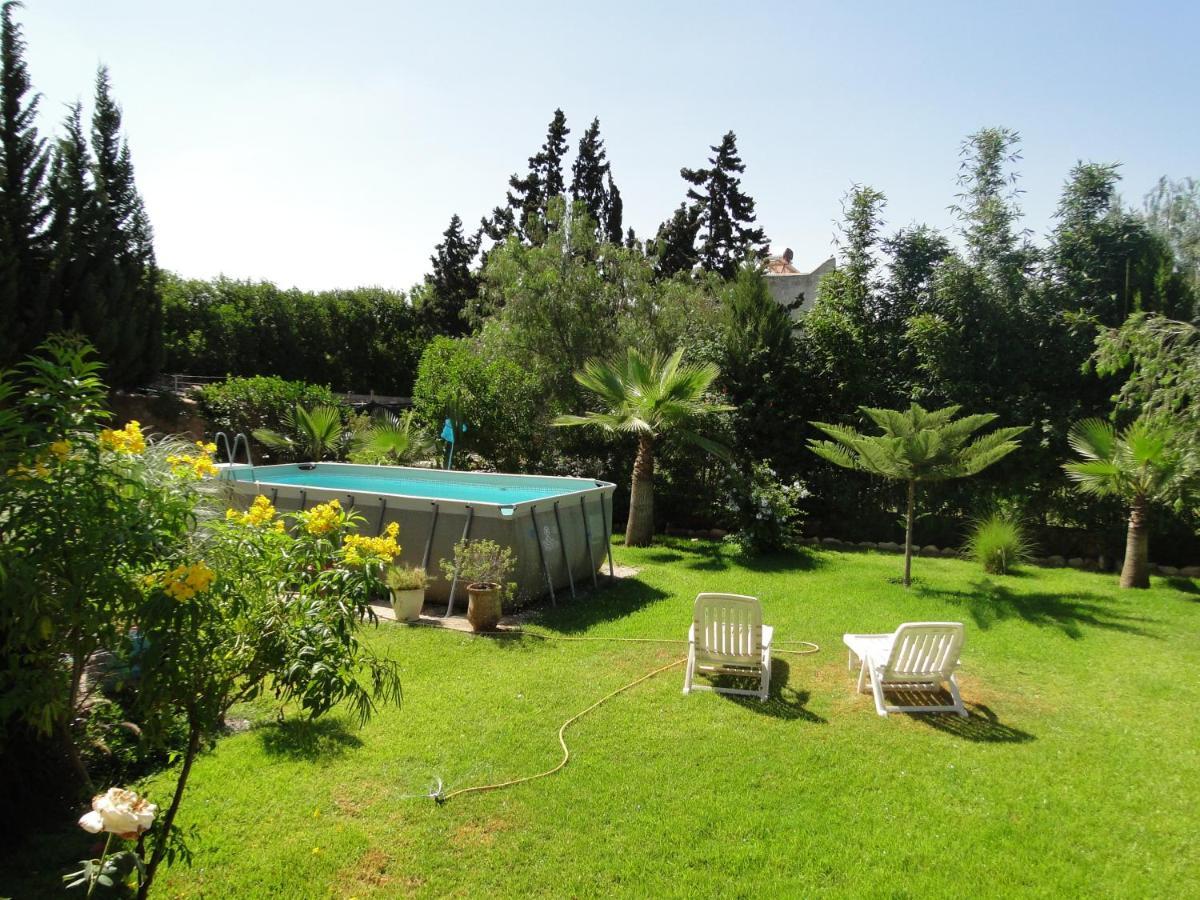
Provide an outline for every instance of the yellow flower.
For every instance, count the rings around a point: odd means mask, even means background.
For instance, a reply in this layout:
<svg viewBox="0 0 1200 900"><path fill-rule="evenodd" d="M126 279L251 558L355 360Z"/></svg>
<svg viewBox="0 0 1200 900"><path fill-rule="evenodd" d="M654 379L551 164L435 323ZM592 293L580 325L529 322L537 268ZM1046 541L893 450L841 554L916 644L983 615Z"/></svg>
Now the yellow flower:
<svg viewBox="0 0 1200 900"><path fill-rule="evenodd" d="M65 460L69 456L71 449L71 445L69 441L64 440L60 440L50 443L49 450L60 462Z"/></svg>
<svg viewBox="0 0 1200 900"><path fill-rule="evenodd" d="M215 443L209 442L196 441L194 445L206 454L211 455L216 453L217 447Z"/></svg>
<svg viewBox="0 0 1200 900"><path fill-rule="evenodd" d="M355 565L371 562L391 563L400 553L401 549L396 540L399 528L398 523L391 523L385 530L384 534L377 537L371 537L355 534L346 535L343 542L343 558L346 563Z"/></svg>
<svg viewBox="0 0 1200 900"><path fill-rule="evenodd" d="M327 503L316 506L302 517L305 524L305 530L312 535L323 535L340 527L344 522L345 518L338 500L334 499Z"/></svg>
<svg viewBox="0 0 1200 900"><path fill-rule="evenodd" d="M275 521L277 511L265 495L258 495L244 514L234 509L226 510L226 520L235 521L239 524L259 527L274 523L276 531L282 531L282 521Z"/></svg>
<svg viewBox="0 0 1200 900"><path fill-rule="evenodd" d="M215 445L194 442L201 452L195 455L173 454L166 457L175 475L200 479L206 476L216 476L219 471L212 459L212 455L215 451Z"/></svg>
<svg viewBox="0 0 1200 900"><path fill-rule="evenodd" d="M146 446L145 439L140 428L140 423L136 420L131 420L122 430L105 429L101 431L99 438L101 446L112 451L123 454L136 454L144 452Z"/></svg>
<svg viewBox="0 0 1200 900"><path fill-rule="evenodd" d="M194 564L178 566L163 575L157 581L170 597L182 602L208 590L215 578L215 574L202 560Z"/></svg>

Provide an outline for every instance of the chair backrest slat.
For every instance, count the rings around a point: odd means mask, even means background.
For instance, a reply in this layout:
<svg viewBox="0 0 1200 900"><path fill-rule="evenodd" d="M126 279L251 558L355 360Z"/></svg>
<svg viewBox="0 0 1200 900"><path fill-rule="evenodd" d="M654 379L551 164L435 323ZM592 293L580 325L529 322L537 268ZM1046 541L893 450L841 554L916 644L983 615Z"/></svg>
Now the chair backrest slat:
<svg viewBox="0 0 1200 900"><path fill-rule="evenodd" d="M694 609L694 620L697 651L710 657L733 661L741 659L757 661L762 649L762 617L761 606L756 598L742 595L706 593L697 596Z"/></svg>
<svg viewBox="0 0 1200 900"><path fill-rule="evenodd" d="M899 626L894 634L889 658L884 668L884 679L945 677L952 673L957 665L964 638L964 628L962 623L948 622L930 622L926 623L906 623Z"/></svg>

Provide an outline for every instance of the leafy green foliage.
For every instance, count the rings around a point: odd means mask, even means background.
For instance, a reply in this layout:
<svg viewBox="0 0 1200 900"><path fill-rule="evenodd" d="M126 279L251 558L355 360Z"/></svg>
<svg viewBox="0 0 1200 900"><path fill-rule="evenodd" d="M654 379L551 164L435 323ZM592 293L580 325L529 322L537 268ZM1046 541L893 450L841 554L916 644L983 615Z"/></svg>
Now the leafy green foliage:
<svg viewBox="0 0 1200 900"><path fill-rule="evenodd" d="M453 558L440 560L439 565L447 581L456 579L465 584L493 584L499 586L505 599L511 595L516 585L508 580L517 563L511 547L502 547L492 540L461 540L454 545Z"/></svg>
<svg viewBox="0 0 1200 900"><path fill-rule="evenodd" d="M999 511L995 511L973 522L965 550L989 574L1005 575L1030 558L1033 547L1021 521L1015 516Z"/></svg>
<svg viewBox="0 0 1200 900"><path fill-rule="evenodd" d="M233 377L201 387L195 391L203 413L215 431L224 431L230 434L249 433L262 428L278 430L297 407L338 406L340 402L327 387L300 381L290 381L274 376L254 376L245 378Z"/></svg>
<svg viewBox="0 0 1200 900"><path fill-rule="evenodd" d="M287 379L330 384L337 389L405 396L410 391L418 359L426 339L420 310L412 307L403 293L376 288L319 292L281 289L268 282L254 282L220 278L209 281L163 277L164 337L168 370L197 375L248 376L267 374Z"/></svg>
<svg viewBox="0 0 1200 900"><path fill-rule="evenodd" d="M781 481L767 460L752 463L747 472L734 472L727 477L728 496L727 509L734 516L735 530L729 537L749 553L758 554L782 551L797 546L800 537L803 514L799 504L807 497L807 489L797 481L788 484Z"/></svg>
<svg viewBox="0 0 1200 900"><path fill-rule="evenodd" d="M420 314L424 325L431 333L459 336L467 332L466 310L479 293L479 278L470 266L479 249L480 239L478 235L472 238L464 235L461 218L455 214L444 233L442 242L436 245L434 254L431 258L432 271L425 277L425 290L420 293Z"/></svg>
<svg viewBox="0 0 1200 900"><path fill-rule="evenodd" d="M1104 329L1097 335L1094 362L1101 375L1125 375L1126 379L1117 396L1118 410L1132 412L1153 420L1174 423L1185 440L1189 434L1200 443L1200 329L1196 325L1138 312L1124 322L1119 329Z"/></svg>

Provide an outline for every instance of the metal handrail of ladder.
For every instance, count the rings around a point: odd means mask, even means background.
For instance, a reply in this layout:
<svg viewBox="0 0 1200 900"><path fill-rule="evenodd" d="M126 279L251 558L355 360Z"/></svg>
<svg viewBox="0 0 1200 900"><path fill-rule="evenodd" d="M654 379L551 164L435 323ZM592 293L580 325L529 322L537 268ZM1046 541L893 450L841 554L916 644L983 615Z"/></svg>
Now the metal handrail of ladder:
<svg viewBox="0 0 1200 900"><path fill-rule="evenodd" d="M254 466L248 437L243 433L236 434L231 447L228 435L224 431L220 431L215 434L214 439L218 449L218 459L222 446L225 451L225 457L230 465L235 465L237 461L237 452L239 447L244 447L246 464L250 470L252 480L254 476Z"/></svg>

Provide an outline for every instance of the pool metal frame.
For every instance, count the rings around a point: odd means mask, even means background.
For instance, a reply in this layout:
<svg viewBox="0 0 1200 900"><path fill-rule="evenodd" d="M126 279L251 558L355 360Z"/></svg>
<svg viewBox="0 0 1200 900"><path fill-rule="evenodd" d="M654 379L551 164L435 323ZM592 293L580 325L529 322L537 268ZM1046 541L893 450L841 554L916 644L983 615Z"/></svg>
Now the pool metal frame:
<svg viewBox="0 0 1200 900"><path fill-rule="evenodd" d="M247 441L246 463L218 463L221 478L231 483L234 493L242 493L237 486L252 486L256 495L269 488L272 505L278 505L281 489L298 492L301 512L308 507L309 493L319 495L323 501L345 498L351 511L356 507L358 498L369 496L379 500L380 508L374 531L376 536L382 533L389 509L389 501L403 500L390 508L393 513L414 512L426 505L430 521L421 558L421 568L428 575L435 535L442 512L465 512L465 521L459 541L469 540L477 511L484 518L516 521L520 512L527 507L532 522L540 567L552 605L558 605L551 563L542 539L543 526L538 517L538 508L549 506L571 597L578 596L559 505L577 495L593 588L598 587L597 570L587 506L588 494L598 494L610 580L616 578L611 549L612 528L610 508L606 499L616 488L612 483L570 476L544 476L501 473L482 473L395 466L375 466L330 462L318 463L323 468L341 467L391 469L421 473L425 476L442 471L468 476L469 481L489 477L544 479L579 482L580 490L563 492L543 499L501 503L436 498L420 495L365 491L349 492L320 487L269 481L269 470L276 466L255 466L250 459ZM456 566L451 583L444 619L453 615L459 574ZM250 478L239 477L239 473L248 473ZM285 464L290 470L298 464Z"/></svg>

